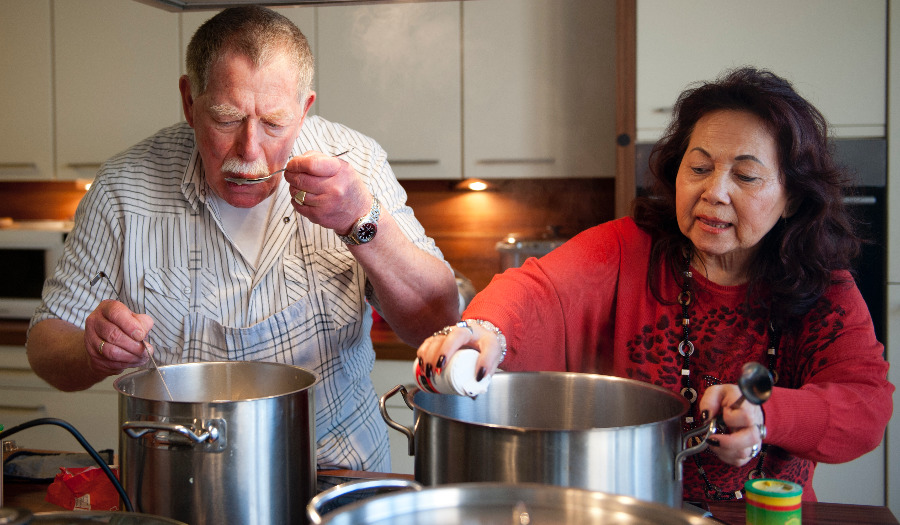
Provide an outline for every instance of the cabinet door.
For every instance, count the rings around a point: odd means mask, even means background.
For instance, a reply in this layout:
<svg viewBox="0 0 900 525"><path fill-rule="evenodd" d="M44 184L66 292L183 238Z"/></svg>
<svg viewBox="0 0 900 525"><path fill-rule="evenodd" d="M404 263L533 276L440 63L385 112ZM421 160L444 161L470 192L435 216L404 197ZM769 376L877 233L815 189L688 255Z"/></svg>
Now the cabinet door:
<svg viewBox="0 0 900 525"><path fill-rule="evenodd" d="M52 65L50 0L37 0L26 2L19 0L0 0L0 58L0 112L3 116L0 120L0 180L47 179L53 177L53 138L52 134L53 104L51 80Z"/></svg>
<svg viewBox="0 0 900 525"><path fill-rule="evenodd" d="M102 161L178 120L181 115L178 87L179 69L178 15L137 2L117 0L95 0L88 2L54 0L55 50L57 173L63 179L92 178Z"/></svg>
<svg viewBox="0 0 900 525"><path fill-rule="evenodd" d="M458 2L433 2L378 5L318 7L318 40L316 53L318 61L318 114L327 119L347 125L373 138L384 147L397 177L419 179L451 179L460 177L460 31Z"/></svg>
<svg viewBox="0 0 900 525"><path fill-rule="evenodd" d="M565 177L615 177L615 2L611 0L484 0L476 2L463 2L464 176L480 178Z"/></svg>
<svg viewBox="0 0 900 525"><path fill-rule="evenodd" d="M660 137L671 116L671 109L679 93L693 82L714 79L726 69L746 65L769 69L793 82L796 90L822 111L837 137L880 137L885 135L886 46L886 5L884 0L861 2L854 0L762 0L751 2L736 0L696 0L689 2L672 2L668 0L637 0L637 132L639 142L654 142Z"/></svg>
<svg viewBox="0 0 900 525"><path fill-rule="evenodd" d="M115 377L107 378L88 390L77 392L62 392L54 389L34 374L29 365L24 347L0 345L0 421L7 429L20 424L47 417L61 419L71 425L97 450L109 448L116 450L119 436L118 423L118 394L113 385ZM82 448L74 437L62 427L53 425L40 425L18 432L10 438L23 448L81 452Z"/></svg>

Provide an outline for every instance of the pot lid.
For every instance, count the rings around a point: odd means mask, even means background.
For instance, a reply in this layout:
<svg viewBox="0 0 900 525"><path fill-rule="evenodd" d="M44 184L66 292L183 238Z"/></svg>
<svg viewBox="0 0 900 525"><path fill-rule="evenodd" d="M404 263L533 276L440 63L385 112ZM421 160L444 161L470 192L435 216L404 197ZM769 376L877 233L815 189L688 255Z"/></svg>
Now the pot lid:
<svg viewBox="0 0 900 525"><path fill-rule="evenodd" d="M75 525L96 523L103 524L118 523L132 525L187 525L182 522L163 517L140 513L130 512L96 511L55 511L53 512L41 512L34 514L32 520L23 523L32 524Z"/></svg>
<svg viewBox="0 0 900 525"><path fill-rule="evenodd" d="M26 509L10 507L0 507L0 525L20 525L29 523L32 516L31 512Z"/></svg>

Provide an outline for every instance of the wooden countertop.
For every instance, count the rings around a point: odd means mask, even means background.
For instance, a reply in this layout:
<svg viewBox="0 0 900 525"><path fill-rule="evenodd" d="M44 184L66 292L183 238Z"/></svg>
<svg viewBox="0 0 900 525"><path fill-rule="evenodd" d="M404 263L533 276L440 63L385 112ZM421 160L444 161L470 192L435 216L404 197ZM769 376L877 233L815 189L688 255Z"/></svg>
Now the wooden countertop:
<svg viewBox="0 0 900 525"><path fill-rule="evenodd" d="M26 334L29 324L29 320L12 320L4 319L0 321L0 345L24 345L26 341Z"/></svg>
<svg viewBox="0 0 900 525"><path fill-rule="evenodd" d="M804 502L802 509L802 521L804 525L845 525L851 523L857 525L898 525L898 521L887 507L814 502ZM60 507L49 503L44 500L48 484L36 483L6 483L4 487L4 506L24 508L34 512L60 511ZM712 513L716 523L723 523L727 525L745 525L745 501L729 501L709 504L709 509ZM412 479L410 475L365 472L342 470L318 471L319 475L340 477L363 478L382 478L386 477Z"/></svg>
<svg viewBox="0 0 900 525"><path fill-rule="evenodd" d="M898 522L888 507L815 502L804 502L802 506L801 517L803 525L894 525ZM745 511L746 503L742 501L728 501L726 502L717 502L709 504L709 510L718 521L730 525L744 525L746 521Z"/></svg>
<svg viewBox="0 0 900 525"><path fill-rule="evenodd" d="M373 345L377 359L411 361L415 358L416 348L408 345L399 338L383 320L376 320L371 331ZM0 320L0 345L8 345L13 346L24 345L26 341L26 334L29 323L27 320Z"/></svg>
<svg viewBox="0 0 900 525"><path fill-rule="evenodd" d="M394 333L385 321L381 320L376 320L371 331L371 337L374 349L376 355L376 359L397 360L412 362L416 355L416 348L406 344Z"/></svg>

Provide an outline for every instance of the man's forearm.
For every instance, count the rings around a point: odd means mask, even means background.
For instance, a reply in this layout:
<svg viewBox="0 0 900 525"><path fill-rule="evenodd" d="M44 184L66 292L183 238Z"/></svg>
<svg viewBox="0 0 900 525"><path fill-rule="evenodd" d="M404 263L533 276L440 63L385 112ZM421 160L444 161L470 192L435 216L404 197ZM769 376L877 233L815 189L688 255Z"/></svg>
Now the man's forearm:
<svg viewBox="0 0 900 525"><path fill-rule="evenodd" d="M405 237L391 216L387 216L379 222L378 234L372 242L364 245L351 247L351 251L363 267L378 296L382 314L398 336L409 344L416 346L438 329L456 321L459 315L458 302L458 291L452 271L439 259L421 250Z"/></svg>
<svg viewBox="0 0 900 525"><path fill-rule="evenodd" d="M65 391L74 391L86 389L107 377L91 369L84 345L84 331L69 323L55 318L37 323L30 331L26 346L29 363L37 375L56 388Z"/></svg>

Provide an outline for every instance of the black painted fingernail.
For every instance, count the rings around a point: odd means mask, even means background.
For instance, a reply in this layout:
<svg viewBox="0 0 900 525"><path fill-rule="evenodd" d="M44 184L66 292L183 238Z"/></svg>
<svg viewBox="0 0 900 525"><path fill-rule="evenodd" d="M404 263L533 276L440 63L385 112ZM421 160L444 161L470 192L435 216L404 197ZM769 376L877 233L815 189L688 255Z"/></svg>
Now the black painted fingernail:
<svg viewBox="0 0 900 525"><path fill-rule="evenodd" d="M425 366L424 363L423 359L420 357L418 359L418 365L420 370L423 370Z"/></svg>
<svg viewBox="0 0 900 525"><path fill-rule="evenodd" d="M433 376L433 368L431 364L428 364L426 367L426 378L427 376L430 380Z"/></svg>
<svg viewBox="0 0 900 525"><path fill-rule="evenodd" d="M707 442L710 446L714 446L716 447L720 446L720 444L718 440L714 438L709 438L708 437Z"/></svg>
<svg viewBox="0 0 900 525"><path fill-rule="evenodd" d="M481 367L478 372L476 376L476 381L480 381L485 377L486 373L486 369L483 367Z"/></svg>
<svg viewBox="0 0 900 525"><path fill-rule="evenodd" d="M441 355L438 359L436 363L436 367L438 370L442 369L445 361L445 356Z"/></svg>
<svg viewBox="0 0 900 525"><path fill-rule="evenodd" d="M702 421L704 421L708 420L709 416L709 411L707 410L703 410L701 413L701 417Z"/></svg>

